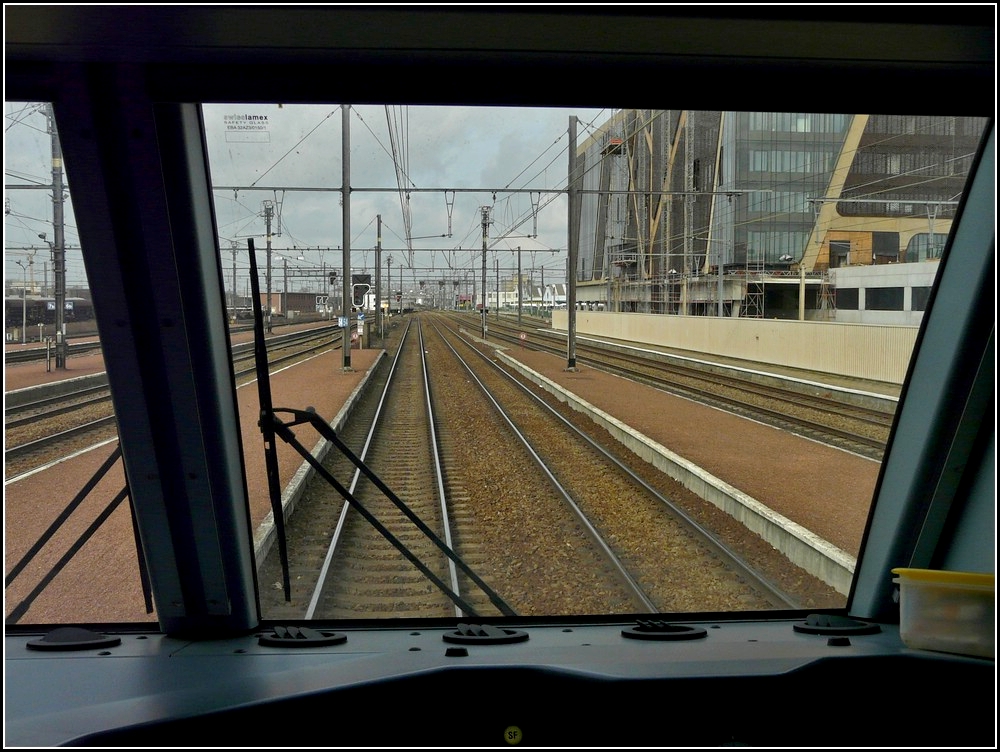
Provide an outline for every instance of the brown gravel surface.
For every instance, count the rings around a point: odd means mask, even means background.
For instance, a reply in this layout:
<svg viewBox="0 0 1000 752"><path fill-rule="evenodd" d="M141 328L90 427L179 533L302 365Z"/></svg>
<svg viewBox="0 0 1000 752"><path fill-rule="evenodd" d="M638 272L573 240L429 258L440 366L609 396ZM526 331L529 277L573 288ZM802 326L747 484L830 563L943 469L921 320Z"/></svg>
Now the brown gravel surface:
<svg viewBox="0 0 1000 752"><path fill-rule="evenodd" d="M592 368L578 366L576 371L568 371L566 359L525 349L510 348L505 353L626 424L850 554L856 556L859 549L879 470L879 463L656 390Z"/></svg>

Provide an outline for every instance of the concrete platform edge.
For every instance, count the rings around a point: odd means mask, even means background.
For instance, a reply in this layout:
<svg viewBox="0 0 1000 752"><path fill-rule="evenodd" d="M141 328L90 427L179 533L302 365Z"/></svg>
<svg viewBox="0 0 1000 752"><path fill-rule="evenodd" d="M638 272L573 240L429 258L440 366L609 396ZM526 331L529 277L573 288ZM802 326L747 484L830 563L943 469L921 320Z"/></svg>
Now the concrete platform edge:
<svg viewBox="0 0 1000 752"><path fill-rule="evenodd" d="M62 396L83 388L103 386L107 385L107 372L60 380L35 386L5 392L4 399L7 407L18 407L24 404L52 397Z"/></svg>
<svg viewBox="0 0 1000 752"><path fill-rule="evenodd" d="M299 468L286 485L282 494L282 509L286 521L290 518L306 486L315 474L315 470L307 460L303 460ZM350 416L357 402L367 389L371 377L386 353L383 349L379 354L358 385L352 392L339 412L329 424L335 432L341 430ZM276 543L276 530L272 511L267 514L254 533L254 545L256 566L259 571L270 550ZM321 439L314 447L310 454L318 461L322 463L331 448L331 443L325 439Z"/></svg>

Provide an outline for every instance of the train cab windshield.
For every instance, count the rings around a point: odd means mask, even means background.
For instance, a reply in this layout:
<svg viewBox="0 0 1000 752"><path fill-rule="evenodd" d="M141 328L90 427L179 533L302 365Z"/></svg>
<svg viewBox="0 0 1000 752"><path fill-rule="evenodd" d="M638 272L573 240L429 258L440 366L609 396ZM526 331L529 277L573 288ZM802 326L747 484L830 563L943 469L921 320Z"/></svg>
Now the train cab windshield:
<svg viewBox="0 0 1000 752"><path fill-rule="evenodd" d="M983 117L658 110L211 103L194 110L191 123L204 139L205 218L218 242L212 306L226 328L210 355L230 357L239 425L243 527L251 537L261 617L315 619L522 615L535 617L844 607L850 591L899 397L948 240L987 123ZM9 623L157 621L142 540L121 462L115 400L108 399L101 345L122 335L76 318L20 322L8 305L8 378L59 376L98 395L72 410L38 407L42 383L8 391L6 513ZM74 212L73 170L50 169L61 149L51 103L7 103L7 170L19 178L8 197L8 303L86 290L93 269ZM404 339L433 338L449 328L494 361L557 424L532 435L501 405L472 406L491 391L450 392L463 375L461 354L435 353L427 382L428 415L381 418L368 402L404 389L383 375ZM254 313L269 345L271 399L292 410L312 410L330 426L346 411L363 431L340 417L332 441L306 422L293 443L261 435L259 375L253 347ZM572 282L578 363L567 369L568 283ZM175 299L178 322L202 315ZM65 191L30 190L57 179ZM49 358L15 365L18 355ZM607 417L628 425L616 434ZM274 523L278 496L285 519Z"/></svg>

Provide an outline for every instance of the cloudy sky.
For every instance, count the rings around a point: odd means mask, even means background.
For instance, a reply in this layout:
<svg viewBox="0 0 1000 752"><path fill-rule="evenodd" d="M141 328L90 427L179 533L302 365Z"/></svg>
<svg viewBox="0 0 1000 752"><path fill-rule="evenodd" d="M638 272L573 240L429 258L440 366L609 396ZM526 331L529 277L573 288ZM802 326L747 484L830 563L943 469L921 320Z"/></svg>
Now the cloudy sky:
<svg viewBox="0 0 1000 752"><path fill-rule="evenodd" d="M581 143L611 115L611 110L360 106L350 107L350 237L352 272L374 271L378 216L382 222L382 270L391 255L393 272L406 267L407 281L453 278L467 272L482 272L482 208L489 207L487 267L492 278L498 260L501 277L513 275L518 261L511 249L522 246L522 270L544 268L548 280L565 275L566 200L559 192L567 183L569 117L578 117L577 142ZM224 272L228 288L234 247L238 277L245 277L247 237L254 237L258 252L265 247L267 201L272 209L272 250L277 288L285 265L291 270L289 290L308 289L306 274L297 280L295 270L342 266L343 222L340 188L342 181L342 108L338 105L205 105L204 116ZM49 253L38 233L53 237L51 196L47 190L8 189L5 198L5 276L21 280L23 270L14 261L33 258L36 283L40 284ZM6 185L49 184L51 148L44 117L37 106L5 103L5 181ZM66 207L68 286L85 283L72 207Z"/></svg>

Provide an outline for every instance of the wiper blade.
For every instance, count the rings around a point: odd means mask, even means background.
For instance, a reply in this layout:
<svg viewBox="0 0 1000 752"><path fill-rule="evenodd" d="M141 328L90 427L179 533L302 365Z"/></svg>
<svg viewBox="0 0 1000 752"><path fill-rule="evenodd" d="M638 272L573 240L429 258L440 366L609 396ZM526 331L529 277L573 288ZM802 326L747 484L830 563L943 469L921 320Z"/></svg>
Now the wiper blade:
<svg viewBox="0 0 1000 752"><path fill-rule="evenodd" d="M250 265L250 276L253 299L255 344L255 359L260 409L260 417L259 424L264 438L266 470L272 513L276 530L281 568L284 593L286 602L291 602L290 578L284 518L281 502L281 496L275 440L272 402L269 378L269 368L264 331L263 317L253 239L247 240Z"/></svg>
<svg viewBox="0 0 1000 752"><path fill-rule="evenodd" d="M506 616L516 616L515 612L463 561L338 438L330 425L312 410L279 409L294 414L294 420L287 424L276 417L271 395L263 319L253 240L248 238L251 285L254 302L255 358L260 407L259 425L264 437L269 493L278 543L284 590L286 603L291 601L289 568L275 440L276 434L298 451L323 478L337 490L339 494L371 523L381 535L395 547L450 599L467 614L476 616L475 611L384 526L304 447L295 439L289 427L302 423L309 423L326 439L332 443L402 511L430 540L480 587L494 605Z"/></svg>

